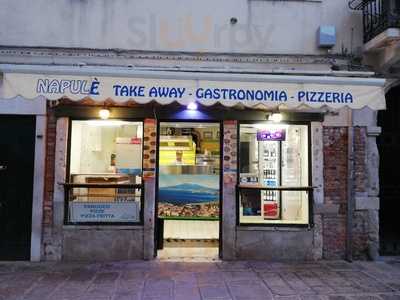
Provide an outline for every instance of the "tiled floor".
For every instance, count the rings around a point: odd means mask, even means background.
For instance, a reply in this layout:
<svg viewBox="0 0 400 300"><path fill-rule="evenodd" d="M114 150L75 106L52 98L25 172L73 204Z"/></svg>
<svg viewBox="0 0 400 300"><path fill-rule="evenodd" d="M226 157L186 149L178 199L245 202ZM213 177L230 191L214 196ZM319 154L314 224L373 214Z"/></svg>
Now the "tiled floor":
<svg viewBox="0 0 400 300"><path fill-rule="evenodd" d="M180 260L182 261L204 259L202 260L213 261L218 260L219 255L218 240L179 240L169 239L164 241L164 248L158 251L158 258L161 260L169 259L167 260Z"/></svg>
<svg viewBox="0 0 400 300"><path fill-rule="evenodd" d="M126 300L130 299L153 300L176 299L180 300L223 299L249 300L254 299L295 300L351 300L365 300L369 299L386 300L400 299L400 260L395 259L387 262L355 262L351 264L343 261L328 261L304 263L254 262L187 262L155 261L131 261L107 263L0 263L0 300L24 299L35 300L53 299L58 300Z"/></svg>

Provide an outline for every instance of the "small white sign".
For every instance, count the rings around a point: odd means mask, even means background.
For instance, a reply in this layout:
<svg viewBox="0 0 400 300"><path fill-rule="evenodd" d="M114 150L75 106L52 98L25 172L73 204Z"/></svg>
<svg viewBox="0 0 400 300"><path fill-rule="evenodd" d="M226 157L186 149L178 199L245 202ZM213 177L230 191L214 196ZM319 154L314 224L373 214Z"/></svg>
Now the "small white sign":
<svg viewBox="0 0 400 300"><path fill-rule="evenodd" d="M139 216L140 206L139 202L106 203L84 203L80 202L76 203L72 202L70 205L70 221L73 222L139 222Z"/></svg>

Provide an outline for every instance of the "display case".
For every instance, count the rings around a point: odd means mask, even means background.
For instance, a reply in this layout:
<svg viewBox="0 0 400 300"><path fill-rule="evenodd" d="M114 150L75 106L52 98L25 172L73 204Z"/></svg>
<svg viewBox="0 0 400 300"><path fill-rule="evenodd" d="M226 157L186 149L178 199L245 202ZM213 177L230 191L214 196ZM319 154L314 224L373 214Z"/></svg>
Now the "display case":
<svg viewBox="0 0 400 300"><path fill-rule="evenodd" d="M196 145L193 141L191 136L160 136L160 143L159 160L160 166L165 166L178 164L185 165L196 165Z"/></svg>

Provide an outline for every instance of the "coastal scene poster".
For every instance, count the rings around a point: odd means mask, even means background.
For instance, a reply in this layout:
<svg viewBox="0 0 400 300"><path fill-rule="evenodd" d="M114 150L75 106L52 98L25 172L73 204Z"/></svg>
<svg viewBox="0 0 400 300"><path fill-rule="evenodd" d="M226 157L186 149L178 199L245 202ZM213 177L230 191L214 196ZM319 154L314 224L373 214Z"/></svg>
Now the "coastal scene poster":
<svg viewBox="0 0 400 300"><path fill-rule="evenodd" d="M159 216L165 217L200 218L219 218L219 175L183 175L161 174L159 176L159 201L158 208Z"/></svg>

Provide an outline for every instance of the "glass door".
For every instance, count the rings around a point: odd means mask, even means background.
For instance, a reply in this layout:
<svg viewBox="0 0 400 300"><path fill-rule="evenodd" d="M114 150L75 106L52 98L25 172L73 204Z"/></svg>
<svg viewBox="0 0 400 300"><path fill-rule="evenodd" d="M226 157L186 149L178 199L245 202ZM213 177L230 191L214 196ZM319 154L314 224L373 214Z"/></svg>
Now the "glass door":
<svg viewBox="0 0 400 300"><path fill-rule="evenodd" d="M158 157L159 161L158 178L158 223L161 230L158 235L159 247L164 249L159 253L159 257L218 256L220 202L220 123L160 122L159 148Z"/></svg>

